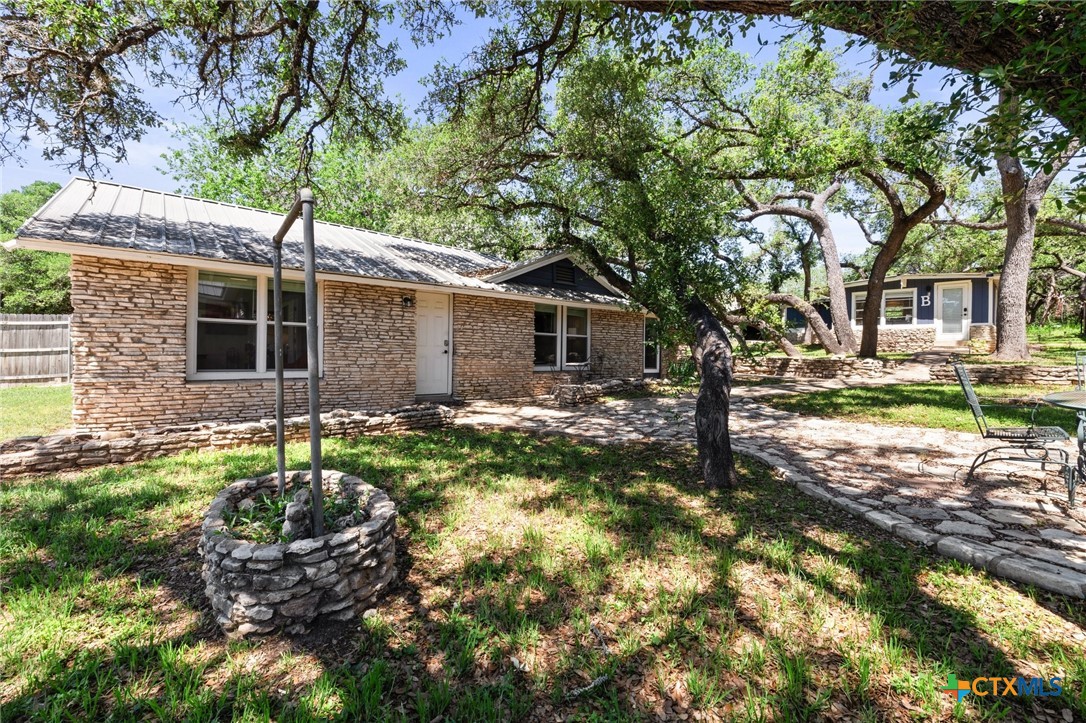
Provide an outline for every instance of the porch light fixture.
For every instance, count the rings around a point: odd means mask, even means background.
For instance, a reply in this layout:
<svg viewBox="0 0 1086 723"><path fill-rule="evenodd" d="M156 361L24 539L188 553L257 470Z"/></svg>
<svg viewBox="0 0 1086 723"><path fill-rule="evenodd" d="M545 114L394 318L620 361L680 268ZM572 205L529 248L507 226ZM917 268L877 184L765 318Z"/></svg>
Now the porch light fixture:
<svg viewBox="0 0 1086 723"><path fill-rule="evenodd" d="M412 308L414 305L414 298L409 296L403 296L401 300L403 308Z"/></svg>

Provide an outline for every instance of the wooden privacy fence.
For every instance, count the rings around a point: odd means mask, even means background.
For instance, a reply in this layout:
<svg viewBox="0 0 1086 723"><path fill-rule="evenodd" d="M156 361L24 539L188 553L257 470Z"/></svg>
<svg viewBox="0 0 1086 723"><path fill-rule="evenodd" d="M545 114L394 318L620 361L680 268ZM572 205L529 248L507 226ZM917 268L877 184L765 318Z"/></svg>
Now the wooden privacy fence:
<svg viewBox="0 0 1086 723"><path fill-rule="evenodd" d="M0 314L0 385L70 381L71 360L69 316L63 315Z"/></svg>

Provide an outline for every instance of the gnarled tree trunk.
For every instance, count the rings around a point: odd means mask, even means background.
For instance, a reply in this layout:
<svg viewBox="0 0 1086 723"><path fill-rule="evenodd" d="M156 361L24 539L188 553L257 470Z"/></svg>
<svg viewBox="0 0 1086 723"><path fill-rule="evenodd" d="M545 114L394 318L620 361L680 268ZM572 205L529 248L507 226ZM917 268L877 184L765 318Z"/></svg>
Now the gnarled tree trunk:
<svg viewBox="0 0 1086 723"><path fill-rule="evenodd" d="M1007 361L1028 360L1030 356L1026 335L1028 280L1033 258L1038 219L1042 201L1055 177L1079 151L1082 143L1076 137L1063 152L1030 178L1026 176L1025 169L1019 159L1005 154L997 157L1005 215L1007 238L997 303L997 348L992 358ZM1004 91L1000 94L999 113L1018 115L1019 111L1018 99Z"/></svg>
<svg viewBox="0 0 1086 723"><path fill-rule="evenodd" d="M842 178L835 178L830 185L817 194L809 191L776 194L769 203L762 203L750 193L741 181L732 181L751 211L740 217L739 221L748 222L765 215L775 215L797 218L807 222L818 241L826 273L833 333L837 341L831 353L850 353L856 351L857 344L848 315L843 275L839 253L826 208L827 203L843 186ZM790 199L806 202L807 206L792 205L780 202Z"/></svg>
<svg viewBox="0 0 1086 723"><path fill-rule="evenodd" d="M1028 360L1030 356L1027 339L1027 300L1029 275L1034 252L1037 216L1043 192L1038 196L1035 189L1031 192L1032 184L1025 177L1025 171L1018 158L1002 156L996 160L1000 173L1007 227L1007 237L997 303L997 348L992 358L1008 361Z"/></svg>
<svg viewBox="0 0 1086 723"><path fill-rule="evenodd" d="M814 333L827 352L831 354L843 354L844 350L830 328L825 324L817 310L810 304L804 300L791 294L778 293L770 294L765 297L770 302L781 305L790 306L800 312L806 320L808 330Z"/></svg>
<svg viewBox="0 0 1086 723"><path fill-rule="evenodd" d="M912 178L920 181L928 192L928 196L922 204L911 212L906 213L903 201L890 181L879 173L868 171L861 172L885 197L891 211L892 219L890 229L880 246L868 278L860 348L858 356L872 358L877 355L879 324L881 316L885 278L911 230L936 212L946 199L946 190L942 183L922 169L906 169L894 161L886 160L886 165L893 170L907 174Z"/></svg>
<svg viewBox="0 0 1086 723"><path fill-rule="evenodd" d="M695 296L685 300L684 307L688 319L695 331L694 357L701 377L701 382L695 410L695 421L699 463L707 486L711 488L723 488L735 486L738 481L729 435L730 392L732 379L732 361L730 344L720 323L706 304Z"/></svg>

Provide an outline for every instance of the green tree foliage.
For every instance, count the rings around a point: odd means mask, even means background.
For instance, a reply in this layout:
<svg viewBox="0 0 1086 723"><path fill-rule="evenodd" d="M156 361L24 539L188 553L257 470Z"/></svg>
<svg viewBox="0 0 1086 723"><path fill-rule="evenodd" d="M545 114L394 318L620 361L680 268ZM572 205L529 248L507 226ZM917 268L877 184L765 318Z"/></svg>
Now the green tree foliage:
<svg viewBox="0 0 1086 723"><path fill-rule="evenodd" d="M212 116L215 137L226 147L239 153L259 152L276 135L297 133L293 167L305 173L317 138L338 134L375 142L398 133L404 123L400 106L384 97L383 81L404 67L395 44L382 40L381 31L393 18L393 4L376 0L329 3L195 0L112 0L103 3L78 0L12 0L2 3L3 22L0 26L0 67L5 80L0 97L0 159L27 146L32 130L45 137L43 155L88 173L101 171L109 160L124 160L128 145L164 121L133 76L142 70L155 86L171 88L175 98L191 109L206 109ZM447 23L451 11L435 0L411 25L412 36L423 42Z"/></svg>
<svg viewBox="0 0 1086 723"><path fill-rule="evenodd" d="M180 184L179 191L198 197L285 213L294 203L297 190L295 167L296 149L293 142L283 135L269 140L262 152L230 157L229 162L223 163L223 150L212 132L201 128L188 128L175 137L185 145L164 155L166 170ZM394 211L381 190L381 154L364 142L333 141L316 148L310 163L310 184L318 200L315 212L320 220L381 231L388 230Z"/></svg>
<svg viewBox="0 0 1086 723"><path fill-rule="evenodd" d="M71 312L69 270L71 261L68 255L23 249L6 249L0 246L0 313L64 314ZM60 184L36 181L18 190L0 195L0 242L9 240L23 223L60 189Z"/></svg>
<svg viewBox="0 0 1086 723"><path fill-rule="evenodd" d="M7 82L0 96L0 155L8 156L28 146L31 130L48 132L44 155L89 172L102 169L100 157L124 159L127 145L163 121L131 77L138 68L158 86L172 87L178 99L214 114L216 137L236 150L259 151L274 136L297 124L302 128L297 150L304 175L317 138L340 132L373 140L395 134L403 125L402 113L384 97L383 81L403 66L398 46L381 40L382 30L398 19L419 44L456 29L456 6L441 0L282 3L152 0L115 0L91 3L74 0L9 0L2 4L4 21L0 28L0 66ZM764 16L798 18L814 29L829 27L845 31L889 54L896 64L893 79L912 98L917 74L932 64L953 69L946 79L953 93L946 110L953 115L990 105L995 90L1005 90L1025 100L1030 114L1055 118L1073 134L1086 135L1086 86L1077 81L1086 75L1086 4L1051 0L1021 3L918 2L792 2L788 0L714 1L631 0L564 3L547 0L471 0L466 9L495 21L467 62L441 68L434 79L436 105L460 106L476 86L529 74L509 112L526 122L532 117L546 87L585 44L608 38L638 49L651 62L681 58L701 39L714 36L727 41L752 29L754 19ZM1040 139L1057 147L1068 139L1058 134Z"/></svg>
<svg viewBox="0 0 1086 723"><path fill-rule="evenodd" d="M427 182L420 195L445 209L485 211L500 249L513 256L548 250L571 251L615 286L694 340L703 380L697 416L699 455L708 485L732 485L735 475L726 433L731 353L718 316L708 308L742 283L741 253L728 229L736 195L712 174L700 148L668 110L667 91L675 82L670 72L649 70L632 60L604 49L580 57L557 82L553 103L540 104L527 124L512 106L535 77L526 73L483 89L464 114L437 127L416 145L410 162Z"/></svg>

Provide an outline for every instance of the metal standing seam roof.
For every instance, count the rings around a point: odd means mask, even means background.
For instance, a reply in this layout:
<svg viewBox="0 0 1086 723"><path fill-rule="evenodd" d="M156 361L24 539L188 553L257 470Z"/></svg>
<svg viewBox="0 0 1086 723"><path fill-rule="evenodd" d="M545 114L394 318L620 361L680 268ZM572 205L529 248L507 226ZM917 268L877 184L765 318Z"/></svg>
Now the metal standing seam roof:
<svg viewBox="0 0 1086 723"><path fill-rule="evenodd" d="M34 239L80 245L272 266L273 238L285 215L252 208L112 183L75 177L19 229L15 241ZM493 283L471 276L511 263L494 255L325 222L315 222L316 260L318 271L387 280L511 293L560 300L619 305L622 299L589 292L514 284ZM302 223L295 223L282 244L284 268L303 269ZM93 248L88 248L87 255L94 255Z"/></svg>

